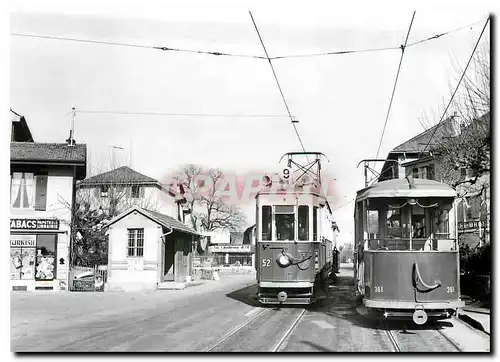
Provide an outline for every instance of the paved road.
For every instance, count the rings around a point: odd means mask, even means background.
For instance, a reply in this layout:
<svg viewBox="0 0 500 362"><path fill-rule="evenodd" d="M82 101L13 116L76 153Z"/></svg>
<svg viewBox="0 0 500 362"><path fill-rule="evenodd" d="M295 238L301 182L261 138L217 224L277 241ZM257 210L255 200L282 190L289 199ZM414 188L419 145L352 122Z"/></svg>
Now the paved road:
<svg viewBox="0 0 500 362"><path fill-rule="evenodd" d="M352 268L342 268L338 283L329 289L328 298L317 305L305 308L261 308L254 298L256 291L254 275L222 276L221 281L213 281L179 291L164 291L141 293L14 293L11 299L11 350L16 351L156 351L210 351L214 352L233 351L309 351L313 352L340 351L417 351L450 352L462 350L489 351L489 337L474 330L457 320L449 320L433 325L416 328L411 324L397 323L384 324L364 318L356 313L356 304L352 287Z"/></svg>

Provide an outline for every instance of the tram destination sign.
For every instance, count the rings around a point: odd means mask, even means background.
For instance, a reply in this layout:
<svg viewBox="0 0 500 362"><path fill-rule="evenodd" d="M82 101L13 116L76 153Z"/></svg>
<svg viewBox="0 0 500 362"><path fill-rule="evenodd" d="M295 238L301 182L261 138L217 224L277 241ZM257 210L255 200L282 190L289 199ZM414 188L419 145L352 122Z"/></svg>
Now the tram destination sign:
<svg viewBox="0 0 500 362"><path fill-rule="evenodd" d="M53 219L10 219L10 229L13 230L59 230L59 220Z"/></svg>

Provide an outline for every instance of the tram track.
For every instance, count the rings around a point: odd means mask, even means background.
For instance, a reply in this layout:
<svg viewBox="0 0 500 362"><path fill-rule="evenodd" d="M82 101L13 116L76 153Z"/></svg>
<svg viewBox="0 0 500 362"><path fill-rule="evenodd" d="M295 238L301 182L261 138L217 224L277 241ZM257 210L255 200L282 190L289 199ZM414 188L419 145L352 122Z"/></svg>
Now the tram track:
<svg viewBox="0 0 500 362"><path fill-rule="evenodd" d="M453 346L457 351L462 352L462 349L451 339L437 327L436 328L437 332Z"/></svg>
<svg viewBox="0 0 500 362"><path fill-rule="evenodd" d="M237 333L246 326L268 311L270 309L263 309L258 312L237 326L227 333L220 339L209 347L204 350L203 352L209 352L213 350L219 346L231 337Z"/></svg>
<svg viewBox="0 0 500 362"><path fill-rule="evenodd" d="M302 310L295 320L275 346L273 348L270 352L279 352L282 347L289 336L306 313L306 309L302 309Z"/></svg>
<svg viewBox="0 0 500 362"><path fill-rule="evenodd" d="M298 315L293 308L273 309L275 308L265 308L253 315L225 334L219 339L204 350L204 352L219 352L254 351L257 345L265 348L260 352L278 352L282 350L286 342L306 313L306 308L299 309ZM274 344L266 343L271 338L266 338L266 333L268 337L278 335L282 336L279 339L273 338L272 341L276 341ZM260 338L262 343L255 341ZM275 332L280 331L280 334Z"/></svg>
<svg viewBox="0 0 500 362"><path fill-rule="evenodd" d="M389 329L387 321L381 321L383 328L385 331L387 336L390 341L392 346L393 346L394 350L393 352L402 352L401 346L400 346L391 329Z"/></svg>

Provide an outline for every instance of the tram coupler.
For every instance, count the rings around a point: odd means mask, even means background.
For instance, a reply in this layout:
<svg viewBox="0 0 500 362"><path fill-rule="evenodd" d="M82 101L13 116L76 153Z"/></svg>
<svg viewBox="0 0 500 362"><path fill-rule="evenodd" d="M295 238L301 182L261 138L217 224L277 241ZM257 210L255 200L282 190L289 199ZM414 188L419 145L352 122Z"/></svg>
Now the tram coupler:
<svg viewBox="0 0 500 362"><path fill-rule="evenodd" d="M422 325L426 323L428 319L427 313L425 311L423 306L416 306L415 312L413 314L413 319L414 323L418 325Z"/></svg>

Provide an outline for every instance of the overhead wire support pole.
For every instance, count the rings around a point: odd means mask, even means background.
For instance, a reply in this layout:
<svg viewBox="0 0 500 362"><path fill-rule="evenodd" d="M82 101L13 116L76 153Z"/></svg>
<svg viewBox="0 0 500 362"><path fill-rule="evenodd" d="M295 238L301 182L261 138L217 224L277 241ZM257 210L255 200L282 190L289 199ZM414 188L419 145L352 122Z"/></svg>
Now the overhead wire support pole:
<svg viewBox="0 0 500 362"><path fill-rule="evenodd" d="M422 151L418 155L417 159L421 159L420 158L430 144L436 132L444 118L448 109L452 102L466 73L467 70L473 58L480 41L490 19L489 15L485 23L477 41L469 59L455 89L439 121L435 127L433 132L426 145Z"/></svg>
<svg viewBox="0 0 500 362"><path fill-rule="evenodd" d="M377 151L376 157L375 158L377 159L379 154L386 128L390 112L393 101L396 88L399 75L405 50L407 45L407 43L413 22L415 15L416 11L414 11L412 17L406 37L404 44L405 45L401 45L401 49L402 51L400 60L395 80L389 105L381 137Z"/></svg>
<svg viewBox="0 0 500 362"><path fill-rule="evenodd" d="M267 59L269 63L275 79L280 93L285 106L291 121L292 126L293 126L303 151L306 152L305 148L299 133L295 124L297 122L292 115L290 110L279 82L273 65L263 41L255 21L250 10L249 13L253 23L258 36L265 53ZM306 157L309 163L309 160L307 156Z"/></svg>

